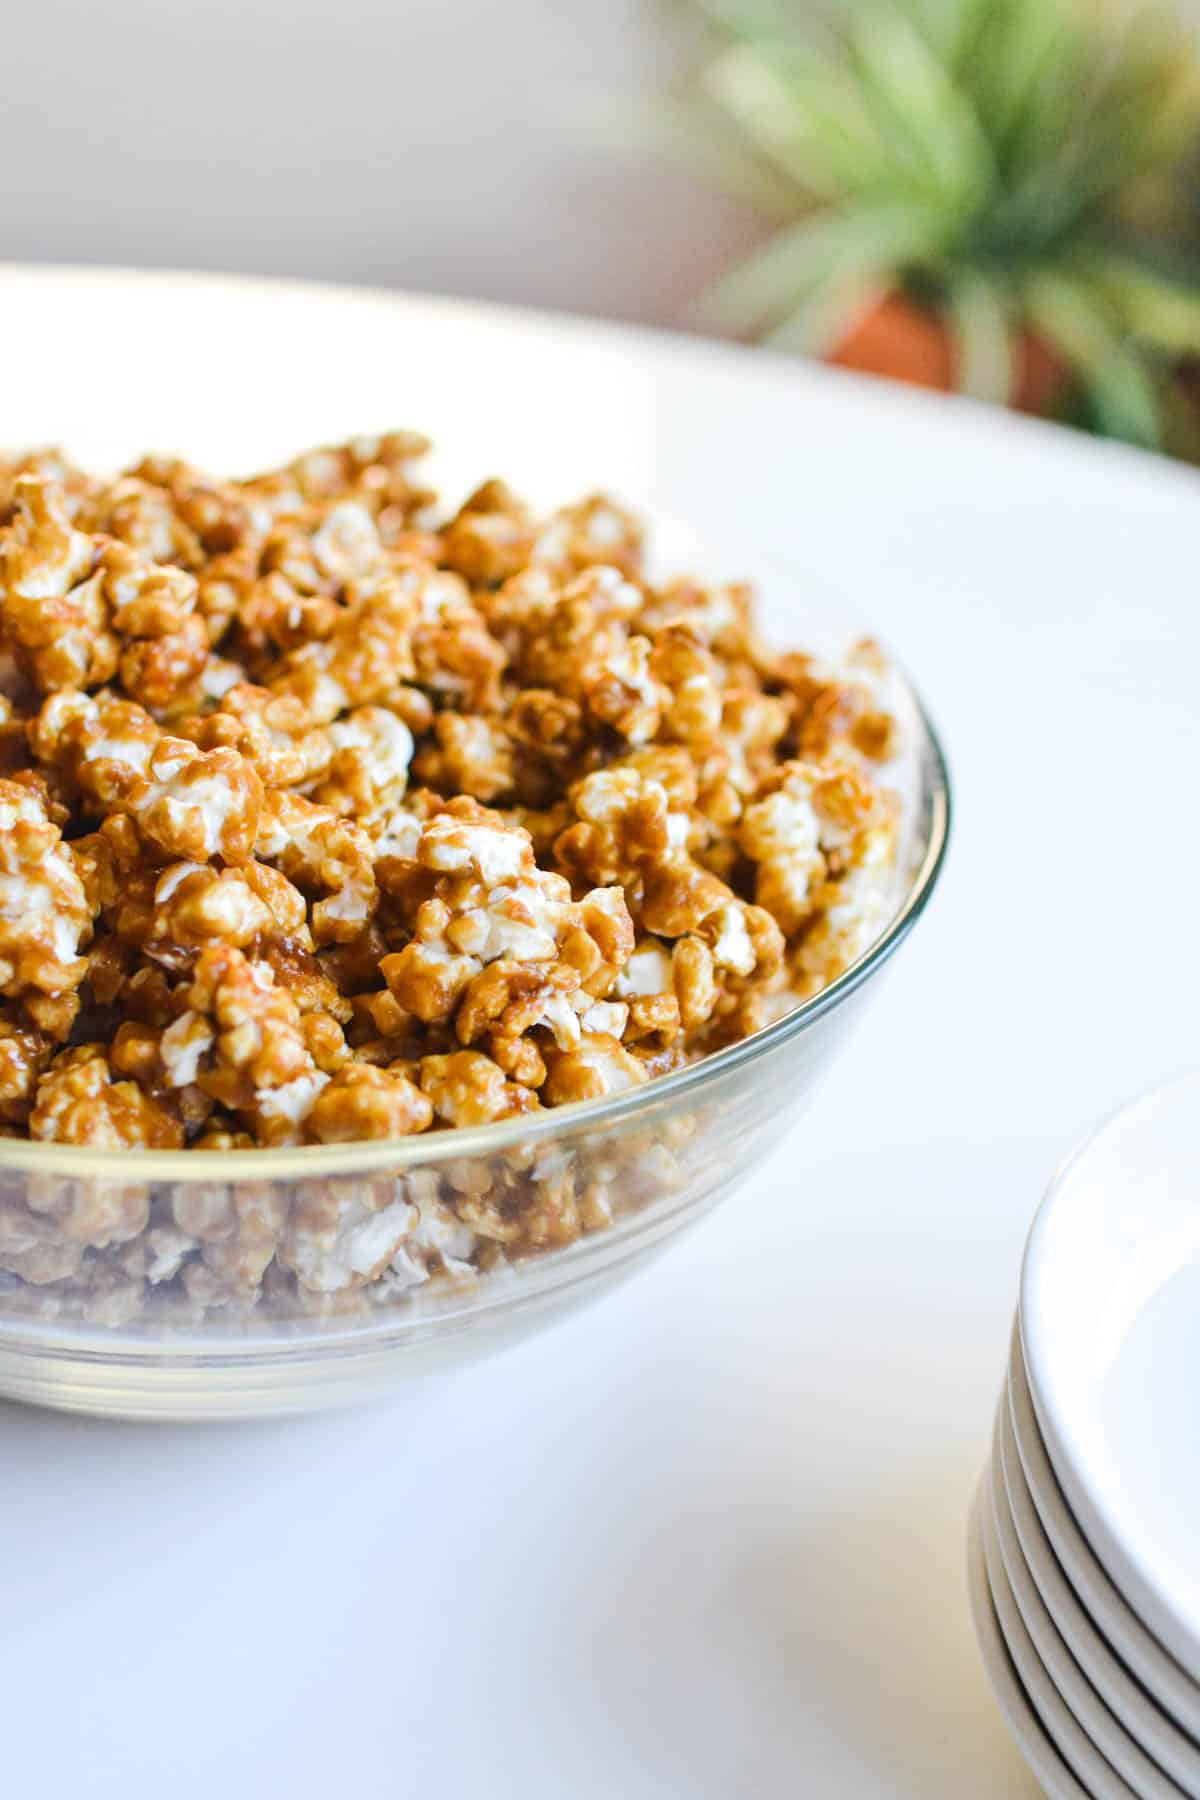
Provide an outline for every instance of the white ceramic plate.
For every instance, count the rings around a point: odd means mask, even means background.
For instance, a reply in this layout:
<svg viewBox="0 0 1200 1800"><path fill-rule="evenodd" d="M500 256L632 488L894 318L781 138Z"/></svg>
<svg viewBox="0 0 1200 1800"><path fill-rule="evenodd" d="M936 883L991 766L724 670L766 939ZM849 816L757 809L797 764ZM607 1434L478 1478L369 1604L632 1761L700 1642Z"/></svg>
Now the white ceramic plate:
<svg viewBox="0 0 1200 1800"><path fill-rule="evenodd" d="M1014 1333L1008 1388L1009 1418L1022 1474L1040 1521L1063 1573L1097 1627L1128 1669L1171 1717L1195 1738L1200 1738L1200 1690L1147 1630L1108 1577L1082 1535L1059 1488L1041 1437L1028 1387L1019 1335Z"/></svg>
<svg viewBox="0 0 1200 1800"><path fill-rule="evenodd" d="M982 1496L980 1526L989 1585L999 1627L1017 1674L1031 1704L1065 1762L1094 1800L1139 1800L1134 1789L1106 1761L1063 1700L1037 1652L1019 1611L999 1548L991 1499L992 1472L989 1464Z"/></svg>
<svg viewBox="0 0 1200 1800"><path fill-rule="evenodd" d="M991 1466L990 1497L997 1544L1018 1610L1039 1657L1064 1702L1105 1759L1146 1800L1187 1800L1184 1790L1156 1765L1085 1675L1050 1612L1028 1567L1013 1521L1002 1472L998 1418Z"/></svg>
<svg viewBox="0 0 1200 1800"><path fill-rule="evenodd" d="M1072 1774L1037 1717L1014 1668L999 1627L989 1585L982 1534L982 1517L986 1504L989 1477L986 1473L972 1509L968 1542L968 1583L974 1628L992 1688L1007 1723L1032 1773L1052 1800L1090 1800L1086 1792Z"/></svg>
<svg viewBox="0 0 1200 1800"><path fill-rule="evenodd" d="M1192 1073L1120 1112L1071 1159L1055 1180L1038 1215L1026 1252L1021 1291L1021 1329L1030 1388L1051 1463L1083 1533L1135 1611L1192 1676L1200 1680L1200 1436L1197 1426L1196 1373L1200 1359L1200 1073Z"/></svg>
<svg viewBox="0 0 1200 1800"><path fill-rule="evenodd" d="M1192 1794L1200 1794L1200 1750L1162 1711L1132 1677L1099 1632L1066 1579L1045 1532L1026 1483L1015 1442L1007 1396L999 1409L993 1456L993 1468L1002 1550L1011 1575L1014 1556L1018 1554L1032 1577L1042 1602L1076 1664L1121 1724L1162 1769ZM1006 1531L1011 1531L1016 1542L1006 1542Z"/></svg>

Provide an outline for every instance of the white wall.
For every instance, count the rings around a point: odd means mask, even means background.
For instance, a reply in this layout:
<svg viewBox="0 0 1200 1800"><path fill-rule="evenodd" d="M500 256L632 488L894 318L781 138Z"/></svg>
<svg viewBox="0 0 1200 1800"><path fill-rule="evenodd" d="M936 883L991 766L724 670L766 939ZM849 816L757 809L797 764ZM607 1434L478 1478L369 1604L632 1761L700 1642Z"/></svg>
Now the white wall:
<svg viewBox="0 0 1200 1800"><path fill-rule="evenodd" d="M650 320L669 320L753 229L727 205L674 171L613 155L595 139L595 121L610 100L653 90L669 69L674 40L658 0L186 0L40 0L3 9L0 127L0 257L228 268L453 291Z"/></svg>

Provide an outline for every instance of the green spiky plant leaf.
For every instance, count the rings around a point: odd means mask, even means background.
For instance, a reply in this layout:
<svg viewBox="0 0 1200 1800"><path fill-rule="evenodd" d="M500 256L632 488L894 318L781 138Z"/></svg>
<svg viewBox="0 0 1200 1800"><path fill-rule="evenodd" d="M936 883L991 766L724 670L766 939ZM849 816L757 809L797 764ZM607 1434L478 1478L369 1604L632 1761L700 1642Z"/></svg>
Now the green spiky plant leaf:
<svg viewBox="0 0 1200 1800"><path fill-rule="evenodd" d="M849 0L834 8L812 0L682 0L704 34L700 64L661 115L671 144L772 219L776 231L707 296L702 315L724 329L814 352L827 351L872 297L899 290L936 312L953 337L959 386L984 398L1009 396L1016 334L1032 331L1070 368L1096 427L1137 444L1160 442L1163 383L1180 358L1200 356L1200 269L1193 221L1185 231L1171 206L1181 170L1200 132L1200 78L1183 29L1146 4L1101 14L1072 0Z"/></svg>

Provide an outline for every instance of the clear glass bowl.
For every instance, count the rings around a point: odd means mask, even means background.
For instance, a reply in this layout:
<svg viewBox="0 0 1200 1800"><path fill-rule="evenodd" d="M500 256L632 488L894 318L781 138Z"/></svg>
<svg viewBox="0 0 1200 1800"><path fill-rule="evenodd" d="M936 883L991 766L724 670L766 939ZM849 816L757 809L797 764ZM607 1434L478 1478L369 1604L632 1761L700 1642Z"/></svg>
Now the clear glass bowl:
<svg viewBox="0 0 1200 1800"><path fill-rule="evenodd" d="M396 1293L377 1281L330 1299L315 1313L269 1293L252 1307L202 1310L171 1302L172 1283L131 1317L119 1291L71 1306L54 1291L0 1274L0 1396L68 1410L127 1418L191 1419L267 1415L342 1403L502 1348L621 1281L675 1235L728 1195L789 1128L931 895L945 854L950 812L947 772L939 743L916 696L906 687L899 698L910 749L905 781L907 810L893 916L879 939L832 985L756 1035L672 1075L608 1099L488 1126L390 1142L240 1152L106 1152L12 1140L0 1142L0 1231L11 1249L33 1220L49 1265L104 1237L107 1222L170 1219L183 1207L277 1223L301 1210L357 1217L448 1184L459 1194L520 1196L570 1174L575 1192L591 1194L594 1228L567 1245L459 1281L442 1278Z"/></svg>

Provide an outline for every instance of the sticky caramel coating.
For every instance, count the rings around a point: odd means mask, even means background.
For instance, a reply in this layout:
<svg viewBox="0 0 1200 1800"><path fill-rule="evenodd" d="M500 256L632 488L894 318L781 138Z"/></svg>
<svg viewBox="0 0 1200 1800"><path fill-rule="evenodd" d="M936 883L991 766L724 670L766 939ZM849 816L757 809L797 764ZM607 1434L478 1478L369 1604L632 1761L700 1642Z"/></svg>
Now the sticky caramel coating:
<svg viewBox="0 0 1200 1800"><path fill-rule="evenodd" d="M758 1028L838 975L884 925L889 909L900 812L885 775L898 744L882 656L863 644L838 668L761 643L747 587L646 575L641 522L602 494L543 515L497 479L441 509L422 472L427 440L399 430L309 452L267 474L224 480L158 455L107 481L44 449L0 460L0 1131L78 1147L215 1151L407 1138L531 1115L637 1088ZM122 1319L155 1289L202 1311L289 1293L319 1310L492 1266L497 1258L560 1245L610 1219L617 1172L583 1171L545 1149L483 1182L465 1165L341 1189L315 1180L291 1203L271 1185L201 1185L169 1205L133 1183L100 1206L9 1201L0 1225L0 1271L57 1294L92 1294L99 1317Z"/></svg>

